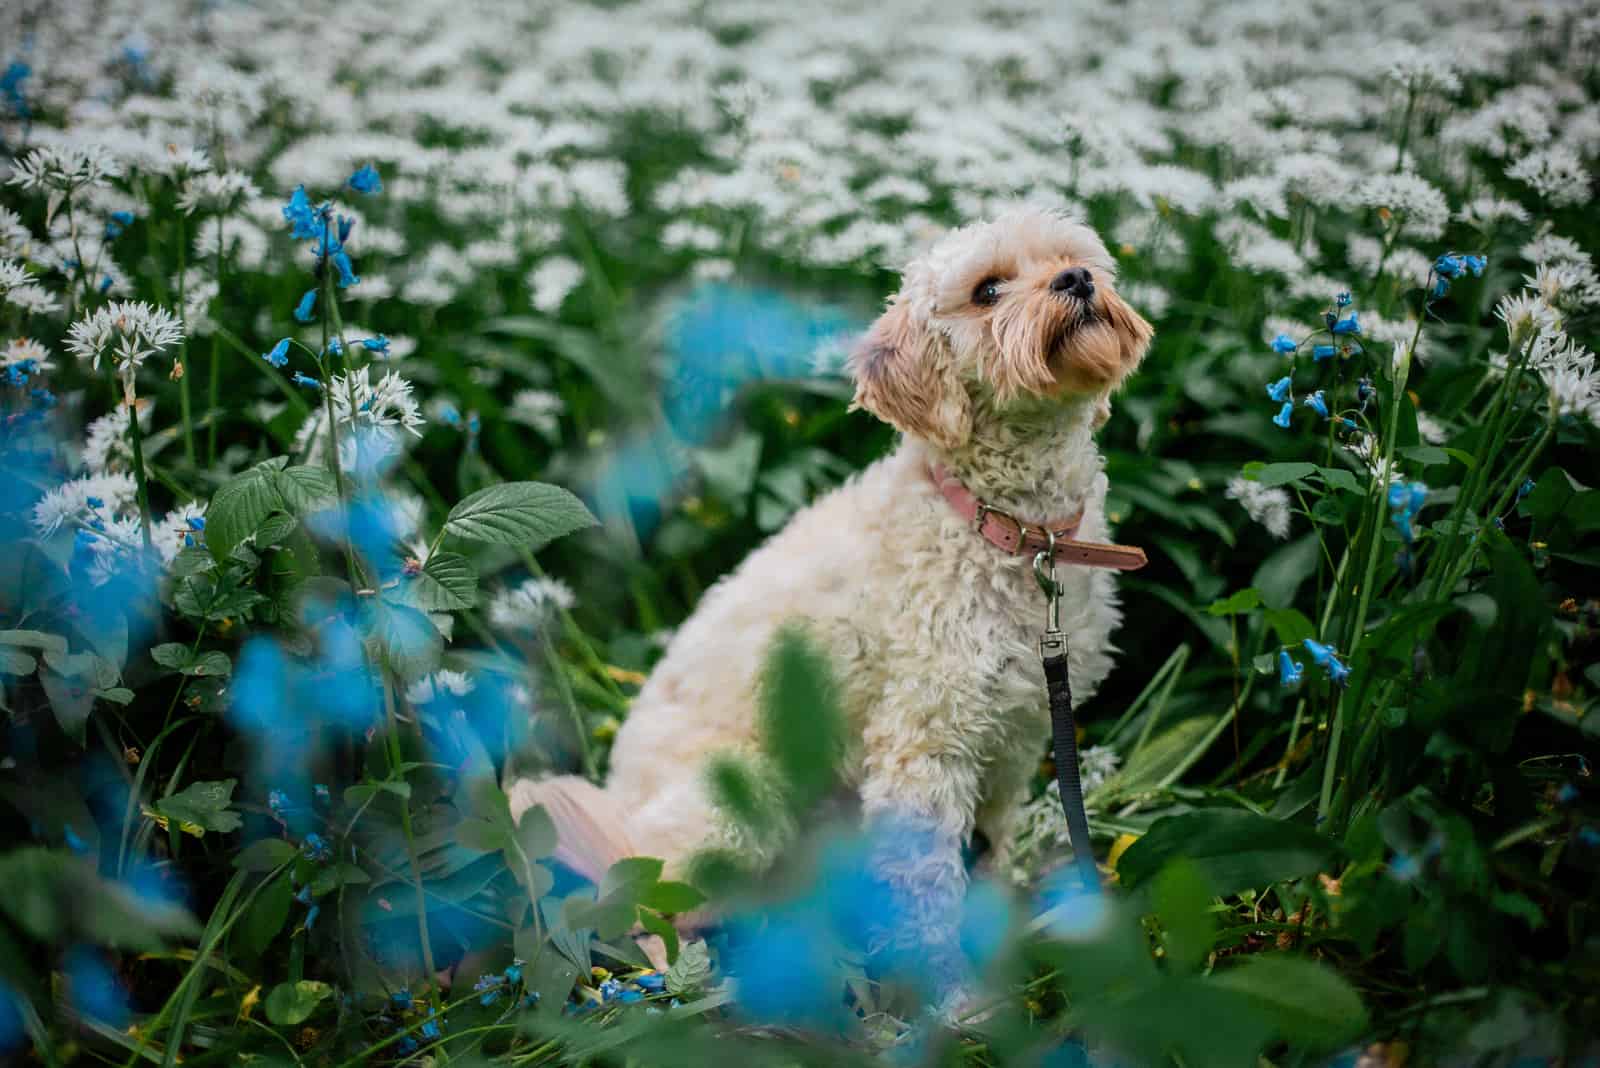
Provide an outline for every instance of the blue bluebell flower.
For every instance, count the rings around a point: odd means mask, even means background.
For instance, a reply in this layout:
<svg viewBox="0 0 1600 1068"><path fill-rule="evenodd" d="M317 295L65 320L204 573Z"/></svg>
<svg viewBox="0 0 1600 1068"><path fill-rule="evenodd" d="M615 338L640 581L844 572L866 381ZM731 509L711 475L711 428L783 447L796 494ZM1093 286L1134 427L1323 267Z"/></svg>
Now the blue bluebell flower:
<svg viewBox="0 0 1600 1068"><path fill-rule="evenodd" d="M305 292L294 310L293 315L298 322L305 324L311 323L315 316L315 306L318 294L316 288L311 288Z"/></svg>
<svg viewBox="0 0 1600 1068"><path fill-rule="evenodd" d="M392 992L390 996L391 1001L400 1011L407 1011L413 1006L413 996L408 988L403 987Z"/></svg>
<svg viewBox="0 0 1600 1068"><path fill-rule="evenodd" d="M1292 660L1287 650L1280 650L1278 656L1279 682L1281 687L1291 689L1300 685L1303 678L1303 665L1299 662Z"/></svg>
<svg viewBox="0 0 1600 1068"><path fill-rule="evenodd" d="M367 164L360 168L349 177L347 184L355 191L363 194L374 195L382 192L383 186L380 176L374 166Z"/></svg>
<svg viewBox="0 0 1600 1068"><path fill-rule="evenodd" d="M1536 485L1536 481L1531 478L1527 478L1519 485L1516 495L1516 499L1520 501L1533 491Z"/></svg>
<svg viewBox="0 0 1600 1068"><path fill-rule="evenodd" d="M1327 344L1321 344L1314 346L1312 353L1314 361L1322 361L1333 357L1337 352L1336 346Z"/></svg>
<svg viewBox="0 0 1600 1068"><path fill-rule="evenodd" d="M341 247L349 240L355 224L355 218L348 216L340 215L338 218L337 227L338 243Z"/></svg>
<svg viewBox="0 0 1600 1068"><path fill-rule="evenodd" d="M522 966L524 962L519 958L514 958L513 963L504 970L504 976L507 983L512 984L518 984L522 982L523 978Z"/></svg>
<svg viewBox="0 0 1600 1068"><path fill-rule="evenodd" d="M347 288L359 284L360 278L354 274L352 263L348 255L341 249L334 252L332 256L332 262L338 273L337 285L341 288Z"/></svg>
<svg viewBox="0 0 1600 1068"><path fill-rule="evenodd" d="M1291 417L1294 406L1293 401L1285 401L1282 405L1278 414L1273 418L1272 422L1279 427L1287 429L1291 424Z"/></svg>
<svg viewBox="0 0 1600 1068"><path fill-rule="evenodd" d="M80 945L67 950L62 962L62 971L67 979L72 1004L83 1015L119 1030L127 1026L130 1016L127 993L100 951L87 945Z"/></svg>
<svg viewBox="0 0 1600 1068"><path fill-rule="evenodd" d="M1279 333L1270 343L1270 347L1279 354L1286 354L1294 352L1297 348L1297 342L1285 333Z"/></svg>
<svg viewBox="0 0 1600 1068"><path fill-rule="evenodd" d="M642 989L651 993L658 993L665 990L665 980L663 976L653 972L647 972L635 977L633 981Z"/></svg>
<svg viewBox="0 0 1600 1068"><path fill-rule="evenodd" d="M287 354L290 343L290 338L283 338L275 344L269 352L263 354L263 359L275 368L281 369L287 365Z"/></svg>
<svg viewBox="0 0 1600 1068"><path fill-rule="evenodd" d="M418 1032L419 1037L425 1041L434 1041L439 1039L442 1033L439 1023L436 1018L429 1018L421 1027Z"/></svg>
<svg viewBox="0 0 1600 1068"><path fill-rule="evenodd" d="M396 1044L396 1048L401 1057L410 1057L418 1051L419 1045L417 1039L410 1035L406 1035Z"/></svg>
<svg viewBox="0 0 1600 1068"><path fill-rule="evenodd" d="M1364 376L1358 380L1357 387L1357 397L1363 408L1375 396L1375 389L1370 378Z"/></svg>
<svg viewBox="0 0 1600 1068"><path fill-rule="evenodd" d="M191 532L203 532L206 527L206 519L202 516L195 516L186 518L185 522Z"/></svg>
<svg viewBox="0 0 1600 1068"><path fill-rule="evenodd" d="M274 789L269 792L267 801L269 812L281 821L289 806L289 801L285 792L280 789Z"/></svg>
<svg viewBox="0 0 1600 1068"><path fill-rule="evenodd" d="M1318 390L1302 400L1303 405L1310 408L1323 418L1329 418L1330 412L1322 390Z"/></svg>
<svg viewBox="0 0 1600 1068"><path fill-rule="evenodd" d="M1339 658L1333 647L1308 638L1302 644L1312 658L1314 663L1325 671L1329 679L1336 685L1343 686L1348 681L1349 669Z"/></svg>
<svg viewBox="0 0 1600 1068"><path fill-rule="evenodd" d="M473 988L475 992L479 994L479 1004L486 1007L491 1005L503 995L504 991L505 981L503 976L495 974L484 974L476 981Z"/></svg>
<svg viewBox="0 0 1600 1068"><path fill-rule="evenodd" d="M331 860L333 855L331 848L325 840L315 832L310 832L305 837L302 843L301 850L302 854L309 859L318 862L325 863Z"/></svg>
<svg viewBox="0 0 1600 1068"><path fill-rule="evenodd" d="M1466 269L1466 265L1459 256L1453 253L1444 253L1437 258L1433 267L1434 272L1441 277L1447 279L1454 278Z"/></svg>
<svg viewBox="0 0 1600 1068"><path fill-rule="evenodd" d="M369 351L375 354L385 356L389 354L391 342L385 335L380 334L375 337L366 338L361 341L361 345Z"/></svg>
<svg viewBox="0 0 1600 1068"><path fill-rule="evenodd" d="M320 390L321 384L317 379L303 374L297 371L292 374L292 380L295 384L309 389Z"/></svg>
<svg viewBox="0 0 1600 1068"><path fill-rule="evenodd" d="M1267 394L1272 401L1280 403L1292 397L1292 377L1286 375L1267 387Z"/></svg>
<svg viewBox="0 0 1600 1068"><path fill-rule="evenodd" d="M1361 330L1358 318L1359 313L1352 311L1349 315L1337 320L1330 329L1334 335L1359 335Z"/></svg>
<svg viewBox="0 0 1600 1068"><path fill-rule="evenodd" d="M344 356L344 347L342 342L337 338L330 338L324 350L325 355L336 358Z"/></svg>
<svg viewBox="0 0 1600 1068"><path fill-rule="evenodd" d="M1487 264L1487 259L1485 256L1468 254L1463 256L1462 259L1470 273L1474 276L1481 276Z"/></svg>
<svg viewBox="0 0 1600 1068"><path fill-rule="evenodd" d="M65 825L63 831L64 842L74 853L84 854L89 851L88 846L74 830L71 825Z"/></svg>
<svg viewBox="0 0 1600 1068"><path fill-rule="evenodd" d="M13 60L0 77L0 95L20 118L26 119L30 117L30 110L21 84L32 74L32 67L22 60Z"/></svg>
<svg viewBox="0 0 1600 1068"><path fill-rule="evenodd" d="M133 213L126 211L113 211L110 215L105 232L107 240L113 240L120 236L135 220Z"/></svg>
<svg viewBox="0 0 1600 1068"><path fill-rule="evenodd" d="M36 387L30 391L30 397L38 407L46 409L53 408L57 400L54 394L46 388Z"/></svg>
<svg viewBox="0 0 1600 1068"><path fill-rule="evenodd" d="M1352 295L1347 291L1342 291L1335 296L1334 301L1336 307L1341 309L1350 305L1353 301Z"/></svg>
<svg viewBox="0 0 1600 1068"><path fill-rule="evenodd" d="M108 273L103 276L97 288L99 293L103 295L109 292L114 283L113 277Z"/></svg>
<svg viewBox="0 0 1600 1068"><path fill-rule="evenodd" d="M302 185L295 188L287 204L283 207L282 212L285 218L291 225L291 237L295 239L316 239L323 236L324 228L321 211L312 205Z"/></svg>

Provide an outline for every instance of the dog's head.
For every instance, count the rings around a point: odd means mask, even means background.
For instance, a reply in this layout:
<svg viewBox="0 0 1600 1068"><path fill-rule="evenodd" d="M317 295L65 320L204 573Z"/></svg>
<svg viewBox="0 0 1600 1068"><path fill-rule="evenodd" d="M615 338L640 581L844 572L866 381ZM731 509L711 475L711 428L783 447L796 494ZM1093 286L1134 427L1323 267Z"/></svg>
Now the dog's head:
<svg viewBox="0 0 1600 1068"><path fill-rule="evenodd" d="M959 447L972 432L974 390L986 392L1000 411L1027 398L1109 395L1139 363L1149 345L1153 328L1115 293L1115 263L1097 235L1083 224L1059 213L1024 207L951 232L905 270L900 291L851 357L856 386L855 403L905 432L945 447Z"/></svg>

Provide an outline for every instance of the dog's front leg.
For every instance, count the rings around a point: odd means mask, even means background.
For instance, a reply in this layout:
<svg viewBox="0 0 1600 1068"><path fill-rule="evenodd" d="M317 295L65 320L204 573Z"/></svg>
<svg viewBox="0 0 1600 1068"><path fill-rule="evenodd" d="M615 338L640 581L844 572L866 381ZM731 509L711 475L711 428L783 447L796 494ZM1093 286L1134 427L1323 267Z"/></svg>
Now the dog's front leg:
<svg viewBox="0 0 1600 1068"><path fill-rule="evenodd" d="M913 968L933 987L940 1012L950 1018L971 1001L971 970L959 943L960 915L967 881L961 848L971 835L978 794L978 777L970 759L917 746L869 756L862 786L863 814L873 843L870 861L875 878L889 890L890 914L878 917L870 933L870 948L903 970Z"/></svg>

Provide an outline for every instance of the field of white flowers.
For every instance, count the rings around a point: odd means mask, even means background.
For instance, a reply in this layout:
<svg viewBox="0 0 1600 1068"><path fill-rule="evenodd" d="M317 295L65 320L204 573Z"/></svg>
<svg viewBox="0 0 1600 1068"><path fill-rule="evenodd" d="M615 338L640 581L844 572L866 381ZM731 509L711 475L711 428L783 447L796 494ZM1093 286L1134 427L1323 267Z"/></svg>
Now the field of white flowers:
<svg viewBox="0 0 1600 1068"><path fill-rule="evenodd" d="M0 538L0 1050L33 1063L701 1063L731 1054L755 1063L1245 1064L1594 1063L1600 1007L1600 792L1594 785L1600 561L1594 179L1600 148L1600 13L1580 2L1050 3L403 0L8 0L0 14ZM689 886L642 860L584 887L553 865L549 821L511 819L500 787L515 770L600 772L633 692L700 594L800 507L891 446L892 432L849 406L844 357L912 254L945 229L1022 200L1074 211L1101 231L1157 340L1103 432L1118 540L1146 547L1153 566L1125 581L1119 667L1082 714L1093 847L1116 891L1093 904L1061 895L1068 844L1046 758L1008 866L975 881L962 940L986 978L989 1011L943 1021L926 1011L915 967L884 967L851 940L863 910L882 907L847 836L808 834L770 874L710 855ZM800 646L777 650L772 746L824 744L827 665ZM751 826L824 826L798 799L827 793L830 767L725 798L728 819ZM680 946L668 920L709 900L725 921ZM637 924L666 936L673 965L656 972L627 937Z"/></svg>

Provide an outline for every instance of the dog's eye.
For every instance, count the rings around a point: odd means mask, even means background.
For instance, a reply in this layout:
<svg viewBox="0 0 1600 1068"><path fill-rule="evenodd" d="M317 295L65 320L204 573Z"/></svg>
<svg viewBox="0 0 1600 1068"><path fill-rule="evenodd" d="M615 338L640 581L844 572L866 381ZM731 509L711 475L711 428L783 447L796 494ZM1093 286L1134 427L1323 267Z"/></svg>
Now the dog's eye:
<svg viewBox="0 0 1600 1068"><path fill-rule="evenodd" d="M971 300L975 305L986 306L998 303L1002 281L999 277L989 277L978 283L973 292Z"/></svg>

